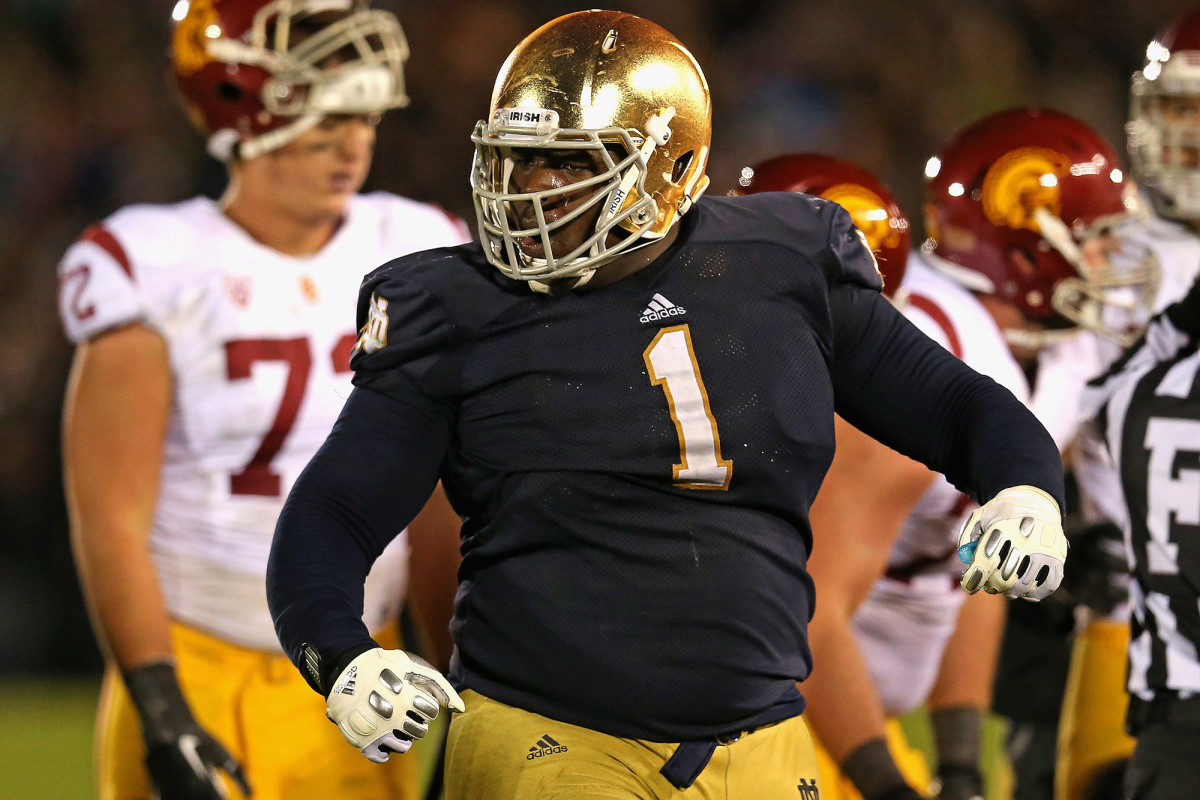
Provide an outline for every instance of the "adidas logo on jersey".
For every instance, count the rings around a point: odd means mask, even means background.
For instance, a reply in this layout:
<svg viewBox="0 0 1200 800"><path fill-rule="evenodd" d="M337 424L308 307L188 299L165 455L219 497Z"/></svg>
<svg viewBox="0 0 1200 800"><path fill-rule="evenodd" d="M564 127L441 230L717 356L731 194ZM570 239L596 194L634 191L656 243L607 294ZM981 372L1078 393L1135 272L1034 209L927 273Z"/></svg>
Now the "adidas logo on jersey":
<svg viewBox="0 0 1200 800"><path fill-rule="evenodd" d="M568 748L560 744L547 734L539 739L535 745L529 748L529 753L526 758L529 760L558 753L567 752Z"/></svg>
<svg viewBox="0 0 1200 800"><path fill-rule="evenodd" d="M356 686L357 666L351 666L334 687L331 694L337 694L339 693L354 696Z"/></svg>
<svg viewBox="0 0 1200 800"><path fill-rule="evenodd" d="M660 294L655 293L649 304L644 310L640 319L642 323L652 322L686 314L686 309L681 306L677 306Z"/></svg>

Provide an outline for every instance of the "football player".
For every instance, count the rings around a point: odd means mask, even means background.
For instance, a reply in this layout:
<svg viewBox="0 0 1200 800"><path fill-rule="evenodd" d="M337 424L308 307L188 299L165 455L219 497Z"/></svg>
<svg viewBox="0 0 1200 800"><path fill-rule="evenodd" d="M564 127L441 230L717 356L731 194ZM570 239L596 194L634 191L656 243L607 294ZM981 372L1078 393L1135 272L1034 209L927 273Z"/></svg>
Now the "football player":
<svg viewBox="0 0 1200 800"><path fill-rule="evenodd" d="M791 193L704 199L712 112L704 75L686 47L659 26L626 13L586 10L550 21L519 44L500 69L488 115L475 128L471 181L482 243L400 258L370 275L360 296L355 388L334 431L293 488L276 531L268 572L268 597L279 636L348 740L373 761L407 750L442 708L451 708L445 786L449 798L674 797L681 793L777 800L819 796L817 769L797 684L813 666L805 633L815 594L805 565L812 543L807 512L834 450L834 413L950 478L984 506L962 541L970 563L966 588L1039 598L1058 586L1066 553L1060 523L1062 466L1052 439L1021 403L922 335L884 299L876 260L845 210L828 200ZM449 681L374 639L362 624L357 590L375 557L421 506L439 478L465 525Z"/></svg>
<svg viewBox="0 0 1200 800"><path fill-rule="evenodd" d="M218 202L201 197L170 205L129 206L87 230L61 260L60 317L77 348L66 400L64 452L76 564L109 662L97 726L99 795L103 800L242 797L265 799L291 797L415 798L415 765L375 771L359 758L345 758L337 729L320 719L321 707L282 653L267 610L264 575L274 523L293 481L329 431L351 387L349 360L356 334L346 310L365 271L397 254L465 241L466 229L437 208L384 193L357 195L370 167L378 115L407 102L401 72L408 48L396 17L354 0L182 0L175 7L170 63L189 113L229 172L229 187ZM361 599L362 623L386 642L398 643L396 618L405 587L407 544L401 535L383 553Z"/></svg>
<svg viewBox="0 0 1200 800"><path fill-rule="evenodd" d="M1152 308L1158 311L1184 296L1200 268L1200 117L1200 9L1192 9L1165 26L1147 47L1145 65L1133 75L1127 137L1134 177L1156 213L1134 235L1154 251L1162 265L1162 280ZM1074 639L1070 673L1060 726L1056 797L1060 800L1092 800L1120 791L1123 766L1134 750L1134 739L1124 732L1126 668L1130 612L1128 604L1122 601L1111 608L1087 611ZM1088 518L1096 527L1113 524L1123 529L1129 524L1119 476L1102 451L1095 450L1090 444L1079 449L1076 466ZM1133 330L1140 330L1146 319L1138 315L1127 322ZM1111 349L1103 354L1109 363L1120 354L1120 349Z"/></svg>
<svg viewBox="0 0 1200 800"><path fill-rule="evenodd" d="M964 600L956 585L961 566L955 554L962 515L970 508L967 499L927 469L841 423L834 461L811 512L816 545L809 566L821 596L809 633L818 668L806 684L807 713L821 748L828 797L914 798L929 788L928 766L905 741L896 717L928 702L938 750L938 790L942 798L970 798L983 792L977 763L982 714L987 707L1004 606L983 594ZM1116 154L1097 134L1076 120L1053 112L1021 109L988 117L960 133L930 164L928 192L931 238L910 260L901 287L904 314L944 347L1030 404L1063 446L1072 432L1070 404L1093 371L1086 335L1071 326L1068 317L1090 325L1106 301L1152 281L1152 267L1122 273L1102 255L1104 229L1128 215ZM812 190L814 179L788 172L785 158L754 167L748 190ZM1032 362L1039 365L1033 388L1024 376ZM1069 166L1083 162L1109 167L1073 171Z"/></svg>

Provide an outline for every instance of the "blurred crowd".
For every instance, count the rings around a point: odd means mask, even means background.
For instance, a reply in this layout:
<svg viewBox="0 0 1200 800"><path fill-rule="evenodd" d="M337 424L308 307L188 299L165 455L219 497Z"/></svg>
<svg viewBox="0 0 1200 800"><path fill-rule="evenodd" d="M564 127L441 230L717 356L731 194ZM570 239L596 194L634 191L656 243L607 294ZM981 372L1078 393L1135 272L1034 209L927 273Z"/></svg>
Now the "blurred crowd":
<svg viewBox="0 0 1200 800"><path fill-rule="evenodd" d="M71 566L59 462L59 419L70 354L55 313L56 263L69 243L90 224L129 202L165 202L222 191L224 168L208 157L174 98L165 63L172 0L0 0L0 355L0 652L0 671L91 671L100 666ZM714 113L711 192L732 188L742 166L785 151L814 150L854 159L888 183L919 229L923 162L957 129L983 115L1015 104L1052 106L1086 120L1123 150L1129 75L1141 65L1145 47L1158 25L1195 3L1191 0L662 0L631 0L608 5L649 17L675 34L693 50L711 82ZM433 201L474 223L467 180L473 122L485 115L493 78L505 56L526 32L559 13L597 5L553 0L376 0L399 15L412 49L406 74L412 105L383 122L370 187ZM366 272L376 264L347 267Z"/></svg>

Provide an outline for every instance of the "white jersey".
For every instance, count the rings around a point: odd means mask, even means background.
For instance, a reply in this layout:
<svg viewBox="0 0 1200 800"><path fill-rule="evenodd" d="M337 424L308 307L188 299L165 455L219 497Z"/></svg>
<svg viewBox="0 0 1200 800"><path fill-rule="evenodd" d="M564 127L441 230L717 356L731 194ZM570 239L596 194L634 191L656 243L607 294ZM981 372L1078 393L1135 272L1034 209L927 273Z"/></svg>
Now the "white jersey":
<svg viewBox="0 0 1200 800"><path fill-rule="evenodd" d="M940 475L914 506L889 554L887 573L877 580L853 619L855 634L888 714L902 714L922 704L935 681L946 642L952 633L965 595L957 586L963 567L956 554L957 539L964 516L976 506ZM909 320L969 366L1007 388L1036 415L1062 449L1070 441L1077 425L1078 398L1087 380L1097 372L1099 357L1093 336L1081 332L1040 351L1036 392L1032 393L1027 378L989 312L973 294L923 262L918 253L912 253L902 286L910 291L904 313Z"/></svg>
<svg viewBox="0 0 1200 800"><path fill-rule="evenodd" d="M124 323L139 322L157 331L167 343L174 387L150 545L171 617L239 645L275 652L280 650L266 602L265 571L275 523L292 484L327 435L351 389L349 359L356 338L355 319L358 288L363 275L384 262L412 252L467 241L466 227L437 208L383 193L352 197L343 223L320 253L298 259L258 243L206 197L160 206L142 205L125 208L89 230L68 250L60 265L60 312L68 337L77 344ZM384 551L367 581L364 621L372 631L396 616L405 590L407 542L402 534Z"/></svg>

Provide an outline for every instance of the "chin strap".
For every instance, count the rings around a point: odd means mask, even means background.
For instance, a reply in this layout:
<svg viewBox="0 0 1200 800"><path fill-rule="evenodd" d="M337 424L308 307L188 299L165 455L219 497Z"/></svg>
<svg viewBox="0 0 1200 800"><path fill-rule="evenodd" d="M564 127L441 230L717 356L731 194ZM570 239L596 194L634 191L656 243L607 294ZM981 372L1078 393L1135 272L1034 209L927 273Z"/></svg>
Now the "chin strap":
<svg viewBox="0 0 1200 800"><path fill-rule="evenodd" d="M216 159L226 163L236 158L248 160L284 146L316 127L324 117L320 114L308 114L284 126L256 137L242 140L235 130L226 128L217 131L210 136L207 143L207 151Z"/></svg>

